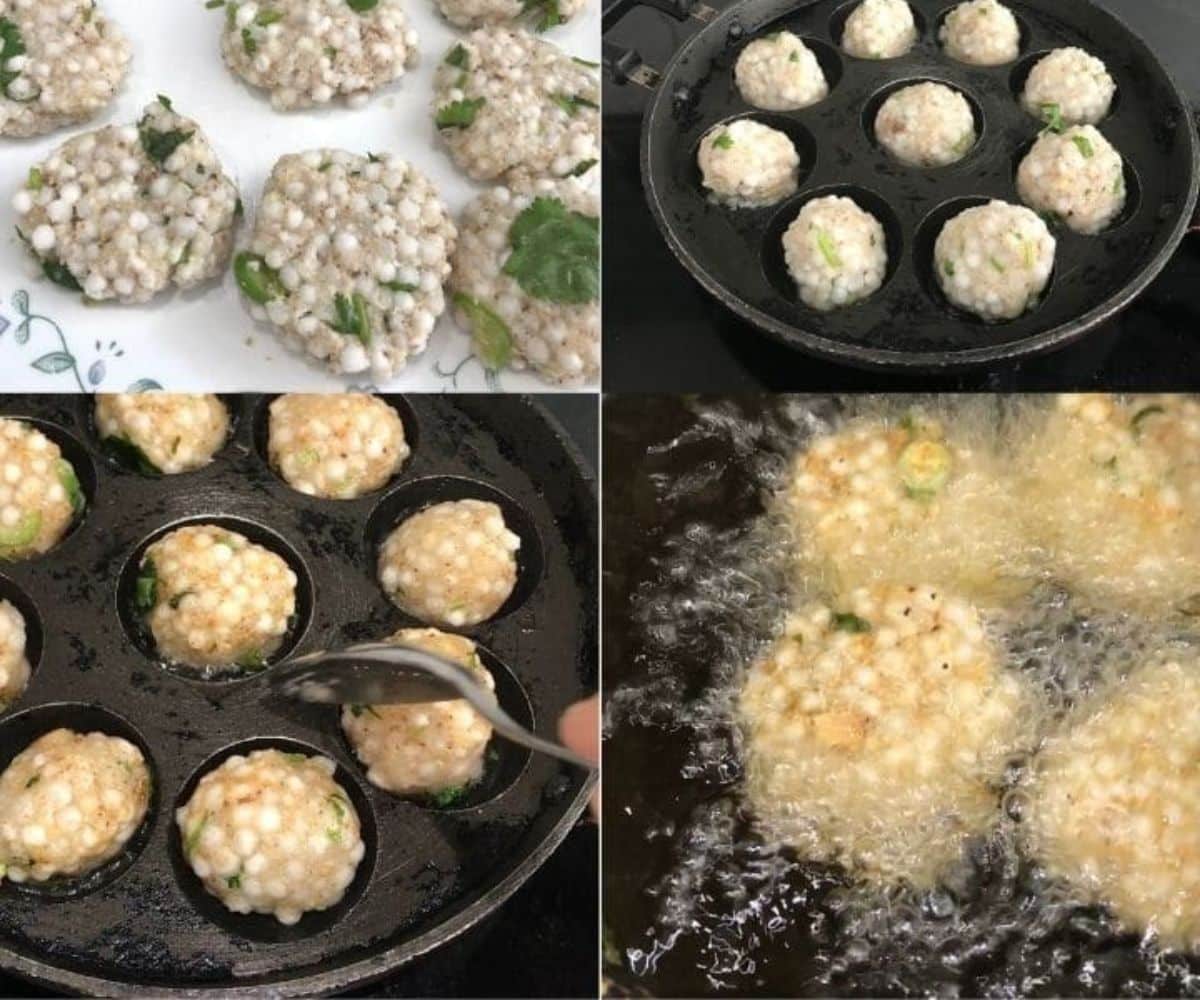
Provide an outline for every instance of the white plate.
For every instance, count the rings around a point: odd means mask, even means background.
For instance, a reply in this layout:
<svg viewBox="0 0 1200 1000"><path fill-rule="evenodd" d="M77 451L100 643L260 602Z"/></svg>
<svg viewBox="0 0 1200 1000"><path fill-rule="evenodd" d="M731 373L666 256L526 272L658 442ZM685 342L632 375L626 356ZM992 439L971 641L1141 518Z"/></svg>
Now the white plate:
<svg viewBox="0 0 1200 1000"><path fill-rule="evenodd" d="M432 78L438 62L461 33L438 16L432 0L407 0L406 12L419 37L420 65L357 111L340 104L314 111L275 113L261 93L245 85L225 67L218 47L224 9L206 10L203 0L101 0L106 13L118 23L134 48L131 72L117 100L94 122L29 141L0 140L0 335L0 391L121 391L138 382L182 391L337 390L365 383L327 373L284 347L269 330L250 319L229 272L218 282L184 295L174 294L145 306L84 305L81 298L45 280L15 235L11 197L25 182L29 168L72 135L110 123L133 123L156 94L169 95L179 112L199 121L242 193L249 225L266 177L280 155L323 146L362 152L388 150L404 157L431 178L456 217L481 188L460 173L439 144L431 118ZM471 357L468 337L444 314L425 351L397 377L376 387L414 391L546 391L552 387L531 375L507 370L490 379ZM544 36L574 56L598 61L600 48L599 0L592 0L587 11Z"/></svg>

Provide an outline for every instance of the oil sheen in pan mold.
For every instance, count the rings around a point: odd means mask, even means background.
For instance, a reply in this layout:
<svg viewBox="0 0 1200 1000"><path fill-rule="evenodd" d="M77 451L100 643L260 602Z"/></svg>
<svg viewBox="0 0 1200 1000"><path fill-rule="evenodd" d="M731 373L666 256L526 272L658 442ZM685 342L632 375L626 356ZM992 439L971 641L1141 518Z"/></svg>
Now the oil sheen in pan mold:
<svg viewBox="0 0 1200 1000"><path fill-rule="evenodd" d="M99 461L112 468L139 475L148 475L147 471L139 467L132 453L107 444L101 436L96 420L96 396L79 396L77 403L77 421L85 432L87 440L100 454ZM218 394L218 398L224 407L228 420L227 436L213 456L213 460L195 469L172 474L176 476L189 476L202 474L213 468L213 464L225 449L230 447L236 438L243 415L243 405L244 397L238 394Z"/></svg>
<svg viewBox="0 0 1200 1000"><path fill-rule="evenodd" d="M408 455L383 487L362 493L352 499L371 497L387 491L404 478L408 474L420 447L421 431L416 412L406 396L400 395L378 395L374 396L393 409L401 422ZM262 461L283 482L287 482L272 462L269 449L271 405L280 396L266 396L255 405L253 413L253 441L256 453ZM343 503L347 501L311 496L313 502ZM297 502L305 495L296 490Z"/></svg>
<svg viewBox="0 0 1200 1000"><path fill-rule="evenodd" d="M116 600L119 616L129 638L141 654L167 671L190 680L226 682L252 675L286 658L302 641L313 615L314 584L303 559L290 542L270 528L240 517L199 515L180 520L160 527L136 546L126 561L118 579ZM283 559L296 577L295 594L295 609L279 647L264 659L262 667L236 664L226 667L199 668L170 660L159 650L146 619L147 614L138 607L138 579L147 549L156 542L181 528L209 525L235 532Z"/></svg>
<svg viewBox="0 0 1200 1000"><path fill-rule="evenodd" d="M492 912L541 864L586 806L579 774L535 754L502 794L477 807L440 813L381 793L367 785L337 734L335 712L315 719L298 704L276 714L236 694L239 685L195 682L158 668L132 643L114 606L118 579L137 546L175 520L211 520L216 509L272 528L300 552L319 595L300 651L332 643L380 638L407 624L379 590L364 533L367 517L389 494L334 504L300 497L265 466L253 442L251 417L262 397L247 396L234 441L195 477L139 477L106 463L81 420L77 397L0 397L0 411L38 417L69 429L94 456L100 486L85 529L45 556L4 569L47 614L43 661L21 708L61 699L109 704L138 728L155 753L163 804L148 843L131 872L72 904L71 912L15 891L0 911L0 964L59 991L103 994L160 983L163 991L255 985L292 992L338 992L408 961ZM298 740L338 760L371 800L379 833L378 858L369 887L333 930L294 940L258 942L253 980L242 971L245 941L202 918L178 886L170 861L168 807L203 761L226 747L263 735ZM445 477L484 481L513 498L527 512L541 541L544 569L519 612L493 620L481 635L518 675L543 728L583 694L595 662L595 499L587 474L551 417L531 397L409 396L421 428L420 446L404 472L413 479ZM116 914L107 921L99 950L94 913Z"/></svg>
<svg viewBox="0 0 1200 1000"><path fill-rule="evenodd" d="M141 823L114 857L97 868L74 877L55 877L43 882L29 881L19 884L6 879L0 886L0 898L11 893L55 900L73 899L93 893L107 886L125 873L136 861L146 847L157 818L159 799L159 778L154 756L149 745L137 728L120 716L103 707L72 702L55 702L36 706L7 717L0 726L0 774L7 768L15 757L36 740L54 730L66 729L82 735L95 732L124 739L139 749L149 772L150 782L148 807Z"/></svg>
<svg viewBox="0 0 1200 1000"><path fill-rule="evenodd" d="M357 905L371 880L377 856L378 836L374 806L360 781L339 761L320 748L295 739L279 737L260 737L242 741L223 749L204 761L180 790L172 811L169 849L172 866L179 882L192 905L207 919L233 934L256 941L267 942L295 941L329 930ZM296 924L284 925L272 915L261 913L236 913L206 890L187 859L183 835L173 813L188 803L202 778L211 773L234 755L247 756L255 751L268 749L311 757L325 757L334 761L336 768L332 778L336 785L346 793L358 817L365 853L356 868L354 878L338 902L326 909L305 912Z"/></svg>
<svg viewBox="0 0 1200 1000"><path fill-rule="evenodd" d="M518 780L528 766L532 752L493 733L485 750L483 773L478 780L465 787L463 794L444 805L427 795L396 796L410 801L423 809L450 813L474 809L498 799ZM486 647L477 643L476 651L484 665L493 676L497 701L501 708L526 729L533 731L536 723L531 703L522 683L512 669ZM340 723L341 705L330 711L332 725L345 751L368 782L364 766L357 756ZM377 794L392 796L386 790L378 789Z"/></svg>
<svg viewBox="0 0 1200 1000"><path fill-rule="evenodd" d="M455 500L474 499L495 503L501 510L507 528L520 538L521 544L516 553L517 577L512 593L498 611L477 625L460 628L440 627L469 634L487 628L489 624L518 610L536 590L544 573L544 557L538 530L528 512L511 497L487 483L466 477L432 476L404 483L383 498L368 517L364 533L365 550L368 554L371 571L375 575L380 548L388 535L406 519L434 504ZM419 621L411 615L404 616L411 621Z"/></svg>

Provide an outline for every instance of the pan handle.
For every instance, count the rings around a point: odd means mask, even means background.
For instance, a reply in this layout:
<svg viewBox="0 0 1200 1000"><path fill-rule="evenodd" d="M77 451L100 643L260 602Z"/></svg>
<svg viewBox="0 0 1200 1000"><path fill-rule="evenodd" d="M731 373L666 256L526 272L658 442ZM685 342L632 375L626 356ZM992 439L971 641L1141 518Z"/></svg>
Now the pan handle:
<svg viewBox="0 0 1200 1000"><path fill-rule="evenodd" d="M602 12L602 27L604 36L628 13L636 7L644 6L666 14L680 22L696 21L702 24L709 23L719 12L701 0L607 0ZM647 64L637 50L612 43L605 38L602 51L602 61L605 73L616 84L634 83L653 90L661 77L659 70Z"/></svg>

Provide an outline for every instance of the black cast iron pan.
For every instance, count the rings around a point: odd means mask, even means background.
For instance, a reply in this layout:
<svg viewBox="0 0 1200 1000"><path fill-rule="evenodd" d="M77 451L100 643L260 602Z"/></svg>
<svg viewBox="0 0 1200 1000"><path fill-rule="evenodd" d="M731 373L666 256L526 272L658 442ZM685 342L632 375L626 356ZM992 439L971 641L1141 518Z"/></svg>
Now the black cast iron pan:
<svg viewBox="0 0 1200 1000"><path fill-rule="evenodd" d="M787 610L786 573L758 549L752 566L737 543L765 510L766 469L783 462L814 433L815 420L836 422L844 402L834 397L747 396L722 399L635 395L605 399L602 461L623 472L604 481L603 639L605 708L603 853L621 862L603 866L605 973L610 996L729 997L859 996L1020 997L1200 996L1200 954L1163 953L1119 929L1108 911L1067 901L1057 906L1038 867L1021 851L1015 858L991 841L971 845L969 877L915 900L902 894L857 915L845 873L766 846L743 804L740 747L727 701L712 696L732 683L727 668L769 640L770 624ZM1106 626L1082 615L1063 622L1064 632L1081 629L1088 648L1102 648ZM1001 418L1006 398L991 397Z"/></svg>
<svg viewBox="0 0 1200 1000"><path fill-rule="evenodd" d="M390 796L369 784L340 731L336 707L237 697L238 680L202 681L158 662L132 608L133 582L141 549L169 527L193 520L222 522L286 557L298 574L298 615L277 660L286 655L382 637L414 622L392 606L375 579L376 548L391 525L430 502L466 497L495 499L522 540L515 594L495 618L468 631L496 678L499 701L516 718L552 738L560 712L596 684L596 508L594 485L579 454L550 416L529 398L490 396L384 397L401 414L413 453L386 489L351 502L305 498L277 477L265 460L268 397L226 397L235 422L230 439L210 467L184 475L150 478L121 467L99 449L87 397L0 397L0 414L31 419L61 446L78 473L89 504L67 539L41 558L0 565L0 593L25 610L35 671L28 690L0 720L0 769L36 736L60 725L122 734L141 746L154 772L155 800L147 820L121 856L87 879L39 886L0 885L0 966L52 989L107 995L330 993L363 984L443 943L498 907L553 851L585 807L586 792L578 771L496 738L481 783L451 808ZM266 745L329 755L362 820L367 854L343 902L288 929L268 917L233 915L205 893L184 862L172 814L202 774L227 755Z"/></svg>
<svg viewBox="0 0 1200 1000"><path fill-rule="evenodd" d="M693 0L659 0L651 5L700 25L658 77L632 52L606 49L606 67L617 81L632 79L655 89L643 121L641 171L650 208L674 255L707 290L741 317L788 346L863 367L943 372L1041 353L1071 343L1128 305L1160 271L1185 236L1196 204L1200 167L1195 123L1183 93L1146 44L1115 16L1088 0L1010 3L1023 29L1018 61L996 68L967 67L946 57L936 35L954 0L910 0L920 29L919 41L905 58L882 61L857 60L839 51L843 25L859 0L741 0L718 12ZM991 325L948 304L930 268L933 242L951 215L993 197L1017 203L1015 169L1039 131L1039 124L1019 107L1017 98L1032 65L1050 49L1078 45L1104 60L1119 86L1112 111L1099 127L1125 157L1129 201L1123 215L1100 236L1082 237L1057 224L1058 251L1054 276L1039 305L1015 321ZM823 314L802 304L784 264L780 237L806 200L831 193L851 195L885 225L890 265L885 285L865 303ZM749 116L788 133L802 158L798 195L768 209L734 210L708 202L695 159L700 138L713 124ZM950 167L924 171L900 165L875 144L871 127L875 112L893 87L926 79L948 83L968 96L982 137L967 158ZM760 111L743 102L733 81L733 67L743 46L754 39L782 27L799 35L813 49L832 87L829 97L810 108L786 113ZM606 24L614 24L632 0L618 0L606 13Z"/></svg>

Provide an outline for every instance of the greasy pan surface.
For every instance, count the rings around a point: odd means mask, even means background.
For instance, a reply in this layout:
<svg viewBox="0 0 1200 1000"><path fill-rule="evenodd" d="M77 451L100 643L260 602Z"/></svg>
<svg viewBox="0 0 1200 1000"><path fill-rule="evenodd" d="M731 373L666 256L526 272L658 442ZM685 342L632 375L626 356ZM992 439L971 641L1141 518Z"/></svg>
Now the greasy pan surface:
<svg viewBox="0 0 1200 1000"><path fill-rule="evenodd" d="M595 684L595 579L596 513L594 489L578 455L548 415L527 399L515 397L385 397L403 418L413 454L384 490L352 502L307 498L288 487L265 462L268 397L226 397L235 425L229 441L209 468L175 477L149 478L120 467L99 449L86 398L0 397L0 414L30 418L63 447L79 474L89 506L69 537L43 558L0 565L0 592L37 611L30 647L39 651L30 688L0 720L0 769L38 734L60 725L103 729L137 741L151 764L156 794L148 819L123 855L83 882L38 887L0 886L0 966L70 992L126 993L192 990L330 992L367 981L446 940L501 904L557 845L585 806L581 775L496 738L480 785L449 809L391 796L371 786L342 736L336 708L238 698L238 682L196 680L157 663L131 609L134 568L146 542L167 527L195 519L223 523L282 554L298 572L298 615L283 650L300 652L382 636L417 623L392 606L375 579L376 545L399 518L434 501L473 496L500 501L510 526L522 536L517 589L497 618L465 631L484 648L502 706L549 737L562 710ZM236 916L205 894L184 862L173 816L201 774L227 755L264 745L327 754L360 815L367 852L342 903L287 929L267 916Z"/></svg>
<svg viewBox="0 0 1200 1000"><path fill-rule="evenodd" d="M902 59L869 62L844 55L839 47L844 22L859 0L818 0L798 6L787 0L741 0L687 41L666 69L642 128L642 173L651 209L672 250L697 280L726 306L785 344L859 365L944 370L1045 351L1069 343L1129 303L1162 268L1182 239L1196 201L1198 171L1195 127L1182 93L1148 47L1115 17L1087 0L1063 0L1050 4L1010 2L1023 32L1018 61L992 69L961 65L943 54L936 37L950 0L910 0L921 32L916 46ZM1129 201L1125 211L1103 234L1087 238L1055 224L1058 247L1055 271L1040 304L1011 323L989 324L948 304L932 275L932 246L943 223L959 211L993 197L1017 203L1015 169L1040 129L1017 101L1029 71L1040 55L1065 45L1078 45L1104 60L1118 87L1111 114L1097 126L1125 158ZM780 237L807 199L833 193L855 197L884 224L890 260L886 284L867 301L825 315L802 304L784 264ZM695 158L700 138L714 124L749 116L788 133L801 156L801 182L798 194L769 208L734 210L708 202ZM882 99L899 84L927 80L946 82L966 94L982 127L976 147L956 165L930 170L907 168L877 146L871 125ZM796 112L762 112L743 101L733 80L733 67L744 44L780 28L794 32L813 49L832 87L826 100Z"/></svg>
<svg viewBox="0 0 1200 1000"><path fill-rule="evenodd" d="M604 499L605 794L603 856L622 860L604 867L605 972L614 995L674 997L721 996L1200 996L1200 955L1164 954L1119 929L1102 908L1050 902L1043 874L1023 852L1014 857L990 841L971 847L971 879L945 892L890 896L866 908L850 894L843 869L810 863L764 843L743 806L739 742L726 701L712 696L730 683L729 663L747 663L786 608L784 575L745 561L741 545L764 510L764 470L776 467L807 441L815 420L836 420L842 404L830 397L766 397L702 398L628 396L605 401L603 462L622 475L606 477ZM1066 625L1100 646L1104 628L1079 616ZM999 418L1005 400L994 397Z"/></svg>

